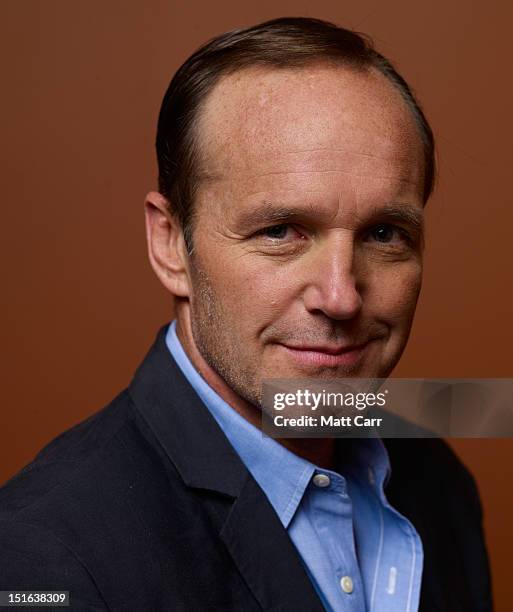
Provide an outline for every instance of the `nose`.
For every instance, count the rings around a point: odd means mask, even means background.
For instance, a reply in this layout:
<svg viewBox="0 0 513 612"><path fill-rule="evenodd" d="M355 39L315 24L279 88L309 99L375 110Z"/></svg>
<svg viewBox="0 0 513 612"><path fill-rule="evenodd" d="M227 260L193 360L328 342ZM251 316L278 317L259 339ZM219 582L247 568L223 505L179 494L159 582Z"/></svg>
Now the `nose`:
<svg viewBox="0 0 513 612"><path fill-rule="evenodd" d="M362 296L355 274L355 255L354 242L351 236L346 234L342 236L332 236L317 247L315 255L313 252L307 267L306 287L303 294L304 307L312 314L322 313L329 318L340 320L352 319L360 312L362 305Z"/></svg>

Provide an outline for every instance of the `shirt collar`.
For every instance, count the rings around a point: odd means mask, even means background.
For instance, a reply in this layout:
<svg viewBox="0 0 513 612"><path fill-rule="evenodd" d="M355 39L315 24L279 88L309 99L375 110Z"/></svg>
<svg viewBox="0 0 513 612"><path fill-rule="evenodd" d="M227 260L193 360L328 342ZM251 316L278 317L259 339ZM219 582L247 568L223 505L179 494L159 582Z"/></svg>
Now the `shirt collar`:
<svg viewBox="0 0 513 612"><path fill-rule="evenodd" d="M285 528L289 525L315 471L330 472L320 469L310 462L293 453L277 441L267 436L259 429L251 424L218 395L199 374L187 355L176 333L176 319L169 326L166 336L166 344L173 357L189 382L217 422L231 444L266 495ZM365 440L353 440L355 453L350 453L355 462L351 469L357 473L374 474L369 483L382 487L389 470L388 455L382 442L376 438Z"/></svg>

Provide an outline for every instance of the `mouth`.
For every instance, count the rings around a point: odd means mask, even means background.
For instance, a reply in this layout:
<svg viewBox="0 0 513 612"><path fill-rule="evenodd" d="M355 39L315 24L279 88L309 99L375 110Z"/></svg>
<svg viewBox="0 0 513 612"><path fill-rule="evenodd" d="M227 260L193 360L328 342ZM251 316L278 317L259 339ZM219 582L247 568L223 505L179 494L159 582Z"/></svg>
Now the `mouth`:
<svg viewBox="0 0 513 612"><path fill-rule="evenodd" d="M357 364L363 356L364 352L370 341L368 341L362 344L337 347L331 346L289 346L282 344L280 345L294 361L301 365L334 367L339 366L353 366Z"/></svg>

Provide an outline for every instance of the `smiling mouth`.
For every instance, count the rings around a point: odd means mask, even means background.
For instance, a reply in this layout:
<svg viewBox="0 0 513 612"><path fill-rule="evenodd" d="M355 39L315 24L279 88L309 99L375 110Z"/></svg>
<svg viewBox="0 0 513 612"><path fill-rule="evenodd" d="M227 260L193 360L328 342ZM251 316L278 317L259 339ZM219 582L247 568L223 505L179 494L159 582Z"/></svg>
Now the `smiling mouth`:
<svg viewBox="0 0 513 612"><path fill-rule="evenodd" d="M281 345L294 360L301 365L324 366L340 366L338 365L352 366L356 365L361 359L370 341L357 345L350 345L343 347L319 347L305 346L293 347L282 344Z"/></svg>

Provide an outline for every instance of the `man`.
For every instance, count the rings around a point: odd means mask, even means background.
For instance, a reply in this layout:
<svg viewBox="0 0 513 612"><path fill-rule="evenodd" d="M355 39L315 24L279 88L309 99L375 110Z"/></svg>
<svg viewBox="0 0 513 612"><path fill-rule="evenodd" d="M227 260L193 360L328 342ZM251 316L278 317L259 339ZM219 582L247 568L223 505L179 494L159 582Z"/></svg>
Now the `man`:
<svg viewBox="0 0 513 612"><path fill-rule="evenodd" d="M269 378L387 377L397 363L407 341L421 284L423 209L431 193L434 173L433 135L421 110L403 79L363 37L319 20L281 19L223 35L196 52L177 72L163 101L158 127L159 191L147 194L146 211L149 258L157 275L176 300L176 320L163 328L131 384L106 408L58 437L2 489L0 496L0 588L4 590L67 590L75 610L265 610L482 611L491 609L489 574L483 539L479 499L471 476L440 440L396 440L274 439L260 435L262 382Z"/></svg>

